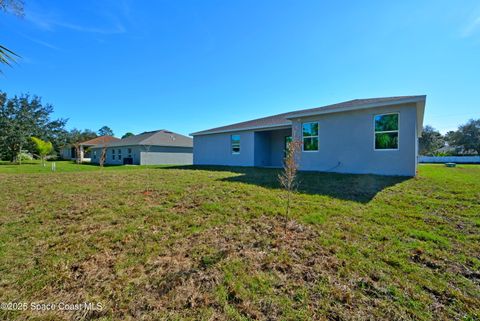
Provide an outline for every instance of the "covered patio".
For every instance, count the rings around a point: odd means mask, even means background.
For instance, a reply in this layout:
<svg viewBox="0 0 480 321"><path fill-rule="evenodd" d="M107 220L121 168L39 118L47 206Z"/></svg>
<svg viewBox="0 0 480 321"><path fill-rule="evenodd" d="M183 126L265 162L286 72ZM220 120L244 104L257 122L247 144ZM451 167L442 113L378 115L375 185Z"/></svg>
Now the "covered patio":
<svg viewBox="0 0 480 321"><path fill-rule="evenodd" d="M258 131L254 132L254 165L257 167L271 167L278 168L283 166L283 158L284 160L287 141L291 140L292 132L291 127L284 127L279 129Z"/></svg>

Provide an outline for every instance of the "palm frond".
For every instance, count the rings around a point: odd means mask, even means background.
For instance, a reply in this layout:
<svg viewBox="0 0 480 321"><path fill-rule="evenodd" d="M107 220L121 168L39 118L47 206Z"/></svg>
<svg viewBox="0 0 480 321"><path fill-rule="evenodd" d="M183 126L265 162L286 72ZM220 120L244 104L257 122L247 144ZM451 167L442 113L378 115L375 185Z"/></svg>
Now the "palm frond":
<svg viewBox="0 0 480 321"><path fill-rule="evenodd" d="M14 52L7 48L1 45L0 46L0 64L4 64L10 66L12 66L12 62L16 62L16 58L20 58L20 56ZM0 73L4 73L1 71L0 69Z"/></svg>

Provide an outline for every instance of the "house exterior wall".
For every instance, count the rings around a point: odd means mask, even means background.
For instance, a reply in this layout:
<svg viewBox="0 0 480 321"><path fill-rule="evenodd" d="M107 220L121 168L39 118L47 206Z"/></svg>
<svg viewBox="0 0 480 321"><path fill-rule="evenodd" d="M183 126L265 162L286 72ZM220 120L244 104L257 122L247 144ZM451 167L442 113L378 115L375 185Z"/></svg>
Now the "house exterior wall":
<svg viewBox="0 0 480 321"><path fill-rule="evenodd" d="M270 149L271 131L260 131L254 133L254 166L270 166L270 159L271 147Z"/></svg>
<svg viewBox="0 0 480 321"><path fill-rule="evenodd" d="M61 149L61 153L60 154L61 158L66 160L70 160L72 159L71 154L71 147L65 147Z"/></svg>
<svg viewBox="0 0 480 321"><path fill-rule="evenodd" d="M134 165L161 165L165 164L178 165L192 164L193 156L193 148L183 147L172 147L152 146L148 149L142 146L121 146L117 147L107 147L105 165L124 165L124 158L131 156ZM101 156L102 148L93 148L91 155L92 155L91 160L92 163L98 164ZM129 149L131 149L131 153L127 153ZM115 149L115 153L111 152ZM121 155L121 160L119 157Z"/></svg>
<svg viewBox="0 0 480 321"><path fill-rule="evenodd" d="M140 156L140 165L154 165L158 164L167 165L191 165L193 162L193 147L172 147L152 146L148 151L144 148L139 150Z"/></svg>
<svg viewBox="0 0 480 321"><path fill-rule="evenodd" d="M319 121L319 151L302 151L299 163L300 170L327 171L346 173L415 176L417 161L416 108L415 104L402 105L388 106L362 110L321 115L293 120L292 128L294 139L302 141L302 124L306 122ZM399 150L374 150L374 115L399 112Z"/></svg>
<svg viewBox="0 0 480 321"><path fill-rule="evenodd" d="M240 131L238 132L234 132L208 135L194 136L193 159L193 163L196 165L214 165L237 166L254 166L254 145L255 136L253 131ZM240 135L240 154L233 154L231 148L231 135Z"/></svg>
<svg viewBox="0 0 480 321"><path fill-rule="evenodd" d="M72 157L72 153L76 154L75 148L70 146L71 147L66 147L62 148L60 153L60 157L65 160L76 160L76 157ZM89 162L90 160L90 158L85 156L89 153L85 152L86 147L82 146L80 146L80 161L83 162Z"/></svg>
<svg viewBox="0 0 480 321"><path fill-rule="evenodd" d="M137 146L123 146L119 147L106 147L106 153L105 164L110 165L123 165L123 159L131 155L133 159L133 164L139 165L140 163L139 151ZM99 164L102 151L102 148L91 148L91 163ZM120 160L118 156L119 154L118 152L120 149L122 158ZM133 153L129 154L128 152L129 147ZM112 150L115 150L115 154L112 153ZM112 156L115 155L115 158Z"/></svg>
<svg viewBox="0 0 480 321"><path fill-rule="evenodd" d="M412 103L321 115L292 119L292 129L264 131L244 131L194 136L194 165L259 166L282 166L285 136L293 133L294 139L302 140L302 124L306 122L319 121L319 151L302 151L299 162L299 169L309 171L328 171L344 173L416 176L418 143L417 132L417 116L416 105ZM399 150L374 150L374 144L375 136L374 131L374 115L399 112ZM236 155L231 153L230 136L239 134L241 138L241 153Z"/></svg>

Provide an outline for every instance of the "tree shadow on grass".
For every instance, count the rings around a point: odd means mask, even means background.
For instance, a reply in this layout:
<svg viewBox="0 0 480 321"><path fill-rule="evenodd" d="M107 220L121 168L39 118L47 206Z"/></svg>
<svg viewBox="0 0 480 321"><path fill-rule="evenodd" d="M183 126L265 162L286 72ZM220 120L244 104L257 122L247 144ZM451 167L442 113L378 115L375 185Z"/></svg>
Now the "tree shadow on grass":
<svg viewBox="0 0 480 321"><path fill-rule="evenodd" d="M373 199L377 193L387 188L411 179L411 177L401 176L388 176L365 174L346 174L323 172L299 172L298 179L299 184L297 190L299 193L315 195L324 195L339 199L352 201L362 203L367 203ZM250 184L275 189L279 189L278 175L281 171L280 169L245 167L211 166L173 166L169 167L161 167L164 169L173 169L196 170L214 171L231 172L240 174L219 179L220 181Z"/></svg>

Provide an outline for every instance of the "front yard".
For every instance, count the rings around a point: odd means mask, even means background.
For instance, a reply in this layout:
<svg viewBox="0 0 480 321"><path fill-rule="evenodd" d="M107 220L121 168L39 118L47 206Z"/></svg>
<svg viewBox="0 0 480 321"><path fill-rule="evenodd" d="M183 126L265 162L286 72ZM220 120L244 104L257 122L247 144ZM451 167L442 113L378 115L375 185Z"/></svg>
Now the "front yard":
<svg viewBox="0 0 480 321"><path fill-rule="evenodd" d="M59 162L55 173L36 164L18 166L0 164L0 302L71 303L92 302L101 304L104 309L87 311L16 311L0 310L0 319L71 320L153 320L157 319L180 320L277 320L480 320L480 166L466 165L450 168L439 165L421 165L419 177L411 179L373 176L307 173L301 175L301 186L294 198L292 219L285 230L283 222L284 203L276 179L276 171L268 169L169 167L109 167L102 170L97 167Z"/></svg>

